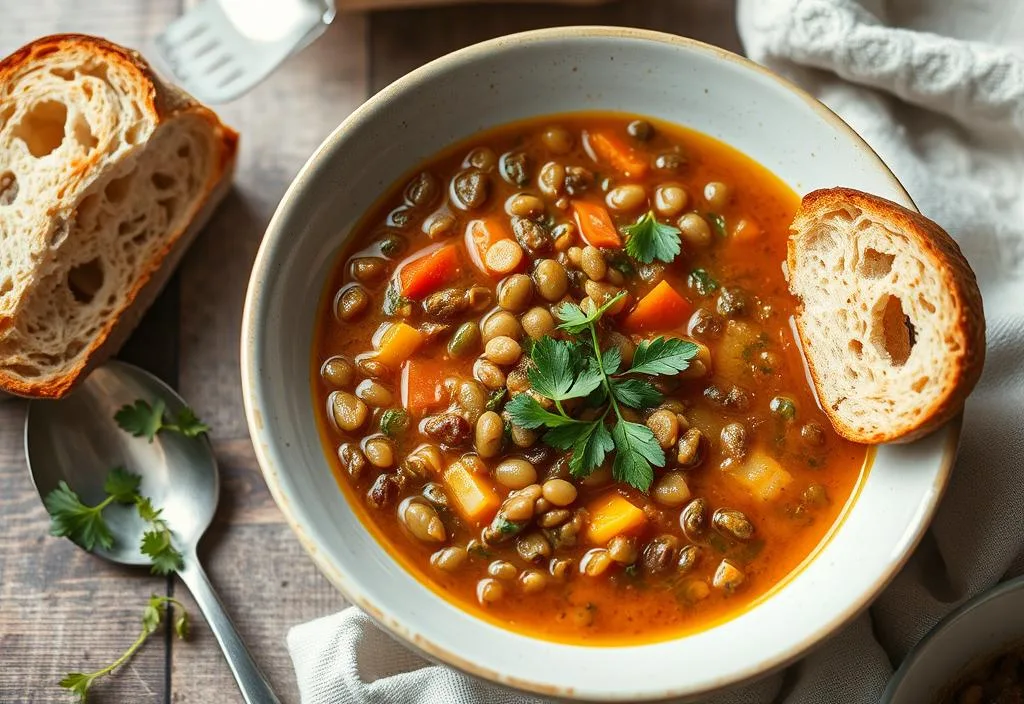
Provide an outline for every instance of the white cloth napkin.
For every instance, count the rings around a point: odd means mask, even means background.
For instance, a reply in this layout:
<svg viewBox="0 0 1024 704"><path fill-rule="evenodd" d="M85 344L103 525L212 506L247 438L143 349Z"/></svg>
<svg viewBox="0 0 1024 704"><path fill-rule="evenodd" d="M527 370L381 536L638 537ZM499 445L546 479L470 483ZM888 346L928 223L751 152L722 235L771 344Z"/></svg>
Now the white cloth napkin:
<svg viewBox="0 0 1024 704"><path fill-rule="evenodd" d="M721 703L851 704L876 702L895 665L940 618L964 600L1024 570L1024 533L1020 523L1024 502L1024 130L1024 4L1018 0L887 0L739 0L740 31L749 56L806 87L853 126L876 150L906 186L922 211L945 227L957 239L981 281L988 325L988 357L984 376L967 404L960 454L953 480L927 538L903 571L868 612L787 672L712 699ZM423 660L380 631L365 614L353 608L291 629L288 640L304 704L522 704L543 701L509 692Z"/></svg>

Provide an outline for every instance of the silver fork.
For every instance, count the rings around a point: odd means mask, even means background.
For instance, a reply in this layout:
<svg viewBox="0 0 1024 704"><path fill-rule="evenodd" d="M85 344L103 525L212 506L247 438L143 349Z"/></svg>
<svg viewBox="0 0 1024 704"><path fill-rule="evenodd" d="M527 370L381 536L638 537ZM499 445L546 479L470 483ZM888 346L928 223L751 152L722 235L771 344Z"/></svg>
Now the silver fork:
<svg viewBox="0 0 1024 704"><path fill-rule="evenodd" d="M225 103L245 93L273 72L286 58L302 49L322 34L333 20L336 14L333 0L270 0L254 1L204 0L169 25L155 40L154 62L159 69L203 103Z"/></svg>

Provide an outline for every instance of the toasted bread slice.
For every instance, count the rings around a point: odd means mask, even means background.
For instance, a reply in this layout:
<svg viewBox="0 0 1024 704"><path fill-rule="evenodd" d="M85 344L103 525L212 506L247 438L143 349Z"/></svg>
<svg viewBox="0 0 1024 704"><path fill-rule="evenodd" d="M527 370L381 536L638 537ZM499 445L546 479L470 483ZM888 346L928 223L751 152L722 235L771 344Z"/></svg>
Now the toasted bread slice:
<svg viewBox="0 0 1024 704"><path fill-rule="evenodd" d="M956 415L981 374L985 352L985 319L976 277L954 240L934 222L893 202L849 188L817 190L805 196L793 222L788 247L789 290L802 302L795 320L804 352L821 405L838 433L861 444L908 441L928 433Z"/></svg>
<svg viewBox="0 0 1024 704"><path fill-rule="evenodd" d="M116 351L163 286L201 224L230 186L238 136L188 95L161 82L138 54L97 38L80 35L60 35L40 39L0 61L0 390L26 396L59 397L71 389L91 368Z"/></svg>

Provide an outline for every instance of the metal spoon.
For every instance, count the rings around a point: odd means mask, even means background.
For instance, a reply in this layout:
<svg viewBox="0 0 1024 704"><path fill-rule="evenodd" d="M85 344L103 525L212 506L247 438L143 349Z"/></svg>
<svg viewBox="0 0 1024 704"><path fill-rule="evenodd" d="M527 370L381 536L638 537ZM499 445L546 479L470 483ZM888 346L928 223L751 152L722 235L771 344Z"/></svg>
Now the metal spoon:
<svg viewBox="0 0 1024 704"><path fill-rule="evenodd" d="M212 449L207 437L189 438L170 432L159 433L154 441L133 437L118 427L113 416L122 407L141 399L152 404L157 398L165 400L171 418L187 406L174 390L148 373L122 362L110 362L93 372L81 386L60 401L35 400L29 404L25 432L26 453L34 484L42 499L63 480L88 504L94 505L104 498L103 483L110 469L120 466L142 476L140 493L149 497L165 518L184 557L184 566L178 575L188 587L222 649L247 704L279 704L279 700L243 642L199 562L196 551L199 540L213 519L219 495L219 474ZM138 550L145 526L132 507L111 506L104 513L116 541L110 551L97 547L95 553L111 561L128 565L149 565L149 560Z"/></svg>

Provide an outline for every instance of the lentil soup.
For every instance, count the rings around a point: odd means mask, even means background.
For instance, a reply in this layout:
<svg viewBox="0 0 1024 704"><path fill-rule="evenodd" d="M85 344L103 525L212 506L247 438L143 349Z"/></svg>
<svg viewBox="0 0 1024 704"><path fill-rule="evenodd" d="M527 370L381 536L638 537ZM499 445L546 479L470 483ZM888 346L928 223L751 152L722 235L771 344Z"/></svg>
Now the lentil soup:
<svg viewBox="0 0 1024 704"><path fill-rule="evenodd" d="M397 560L440 595L506 628L555 641L612 644L651 642L699 630L736 615L762 597L811 555L841 514L865 467L868 448L840 439L816 404L790 324L794 306L783 275L788 227L799 201L796 194L764 168L717 140L675 125L615 113L574 113L515 123L477 135L425 163L376 205L349 240L320 306L314 347L313 382L323 441L340 486L367 526Z"/></svg>

